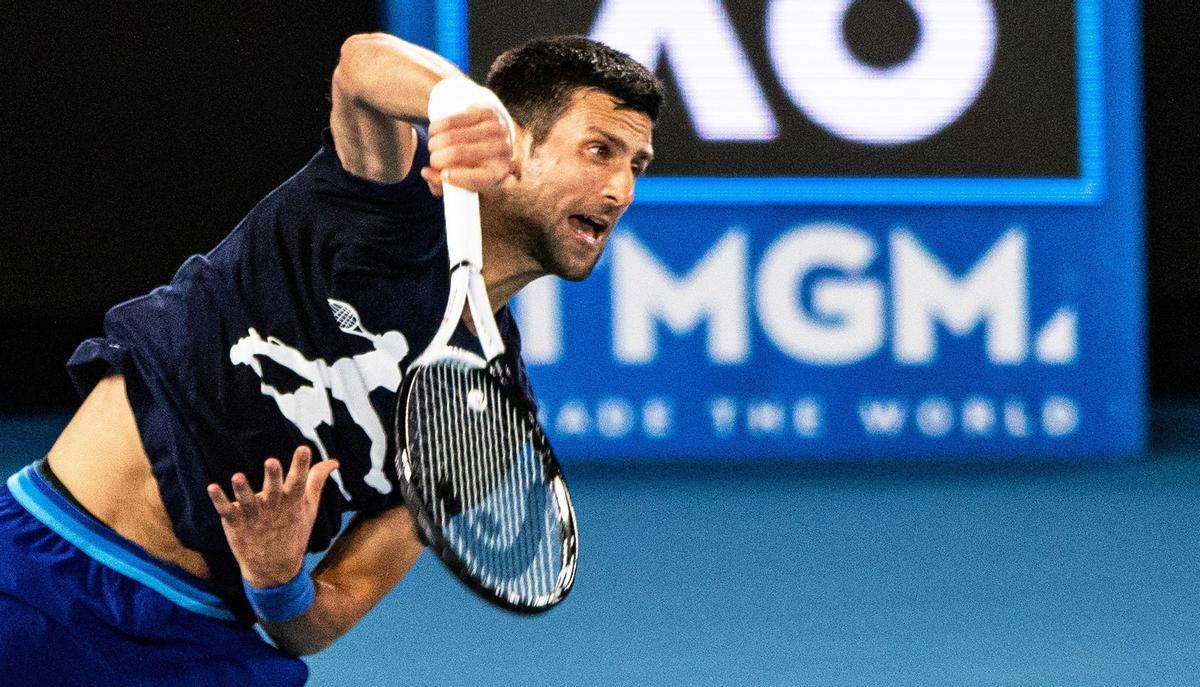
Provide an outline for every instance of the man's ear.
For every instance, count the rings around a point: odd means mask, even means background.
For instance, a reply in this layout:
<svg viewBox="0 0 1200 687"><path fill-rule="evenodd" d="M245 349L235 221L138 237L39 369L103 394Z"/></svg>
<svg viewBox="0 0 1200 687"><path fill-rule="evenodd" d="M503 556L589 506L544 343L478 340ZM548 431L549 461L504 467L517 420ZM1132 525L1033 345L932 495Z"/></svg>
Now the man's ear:
<svg viewBox="0 0 1200 687"><path fill-rule="evenodd" d="M510 174L518 180L521 178L521 174L523 167L531 152L532 144L532 133L514 120L514 130L515 132L513 150L513 157L510 169Z"/></svg>

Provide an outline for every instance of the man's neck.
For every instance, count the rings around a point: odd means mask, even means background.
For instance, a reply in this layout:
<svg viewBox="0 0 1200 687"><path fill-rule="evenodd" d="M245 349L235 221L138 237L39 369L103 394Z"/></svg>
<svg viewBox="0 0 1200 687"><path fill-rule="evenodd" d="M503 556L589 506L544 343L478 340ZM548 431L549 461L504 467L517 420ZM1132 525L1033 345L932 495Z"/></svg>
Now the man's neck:
<svg viewBox="0 0 1200 687"><path fill-rule="evenodd" d="M512 297L529 283L543 274L541 272L526 265L513 254L511 247L496 241L484 243L483 275L493 313L504 306Z"/></svg>
<svg viewBox="0 0 1200 687"><path fill-rule="evenodd" d="M481 221L483 237L482 247L483 257L482 271L492 311L497 311L527 284L546 273L529 255L527 250L511 239L517 233L501 225L503 219L491 213L487 203L481 202Z"/></svg>
<svg viewBox="0 0 1200 687"><path fill-rule="evenodd" d="M501 309L521 289L530 282L543 275L539 272L518 267L521 263L513 254L513 250L508 244L498 241L489 241L485 239L483 247L483 275L488 295L489 304L493 313ZM462 320L473 334L477 334L468 306L463 309Z"/></svg>

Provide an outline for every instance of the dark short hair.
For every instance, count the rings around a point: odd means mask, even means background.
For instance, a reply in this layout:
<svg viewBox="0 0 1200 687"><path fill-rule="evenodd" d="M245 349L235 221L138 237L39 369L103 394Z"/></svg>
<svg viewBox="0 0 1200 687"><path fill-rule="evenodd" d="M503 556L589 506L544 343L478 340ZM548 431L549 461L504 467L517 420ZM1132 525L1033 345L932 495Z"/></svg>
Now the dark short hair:
<svg viewBox="0 0 1200 687"><path fill-rule="evenodd" d="M662 85L652 73L628 55L582 36L557 36L535 39L502 53L490 67L485 83L501 100L518 123L531 132L535 146L544 141L557 121L566 111L575 93L584 88L594 88L613 96L621 107L644 113L653 121L657 119L663 96Z"/></svg>

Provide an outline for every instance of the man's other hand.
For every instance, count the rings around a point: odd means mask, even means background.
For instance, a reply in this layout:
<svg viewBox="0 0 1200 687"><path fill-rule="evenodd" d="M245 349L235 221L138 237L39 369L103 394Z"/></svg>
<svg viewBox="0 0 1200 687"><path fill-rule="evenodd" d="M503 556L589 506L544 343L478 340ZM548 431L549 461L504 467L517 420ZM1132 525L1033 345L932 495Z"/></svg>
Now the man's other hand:
<svg viewBox="0 0 1200 687"><path fill-rule="evenodd" d="M245 580L258 589L286 584L299 573L315 519L322 490L331 472L339 467L336 460L325 460L311 467L312 452L307 446L300 446L294 452L288 475L284 477L280 461L273 457L265 460L263 488L259 493L253 492L244 473L233 474L231 481L235 500L230 501L217 483L209 484L207 492L220 517L225 534Z"/></svg>

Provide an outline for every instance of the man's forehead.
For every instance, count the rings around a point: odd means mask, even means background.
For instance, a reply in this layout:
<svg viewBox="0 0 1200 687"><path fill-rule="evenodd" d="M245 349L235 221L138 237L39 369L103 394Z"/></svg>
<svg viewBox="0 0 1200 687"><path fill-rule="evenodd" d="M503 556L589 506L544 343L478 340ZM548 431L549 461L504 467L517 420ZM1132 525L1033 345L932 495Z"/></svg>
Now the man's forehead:
<svg viewBox="0 0 1200 687"><path fill-rule="evenodd" d="M574 137L601 134L618 138L620 142L650 154L652 122L647 114L625 106L611 94L597 89L587 88L573 93L570 104L555 126L564 134Z"/></svg>

